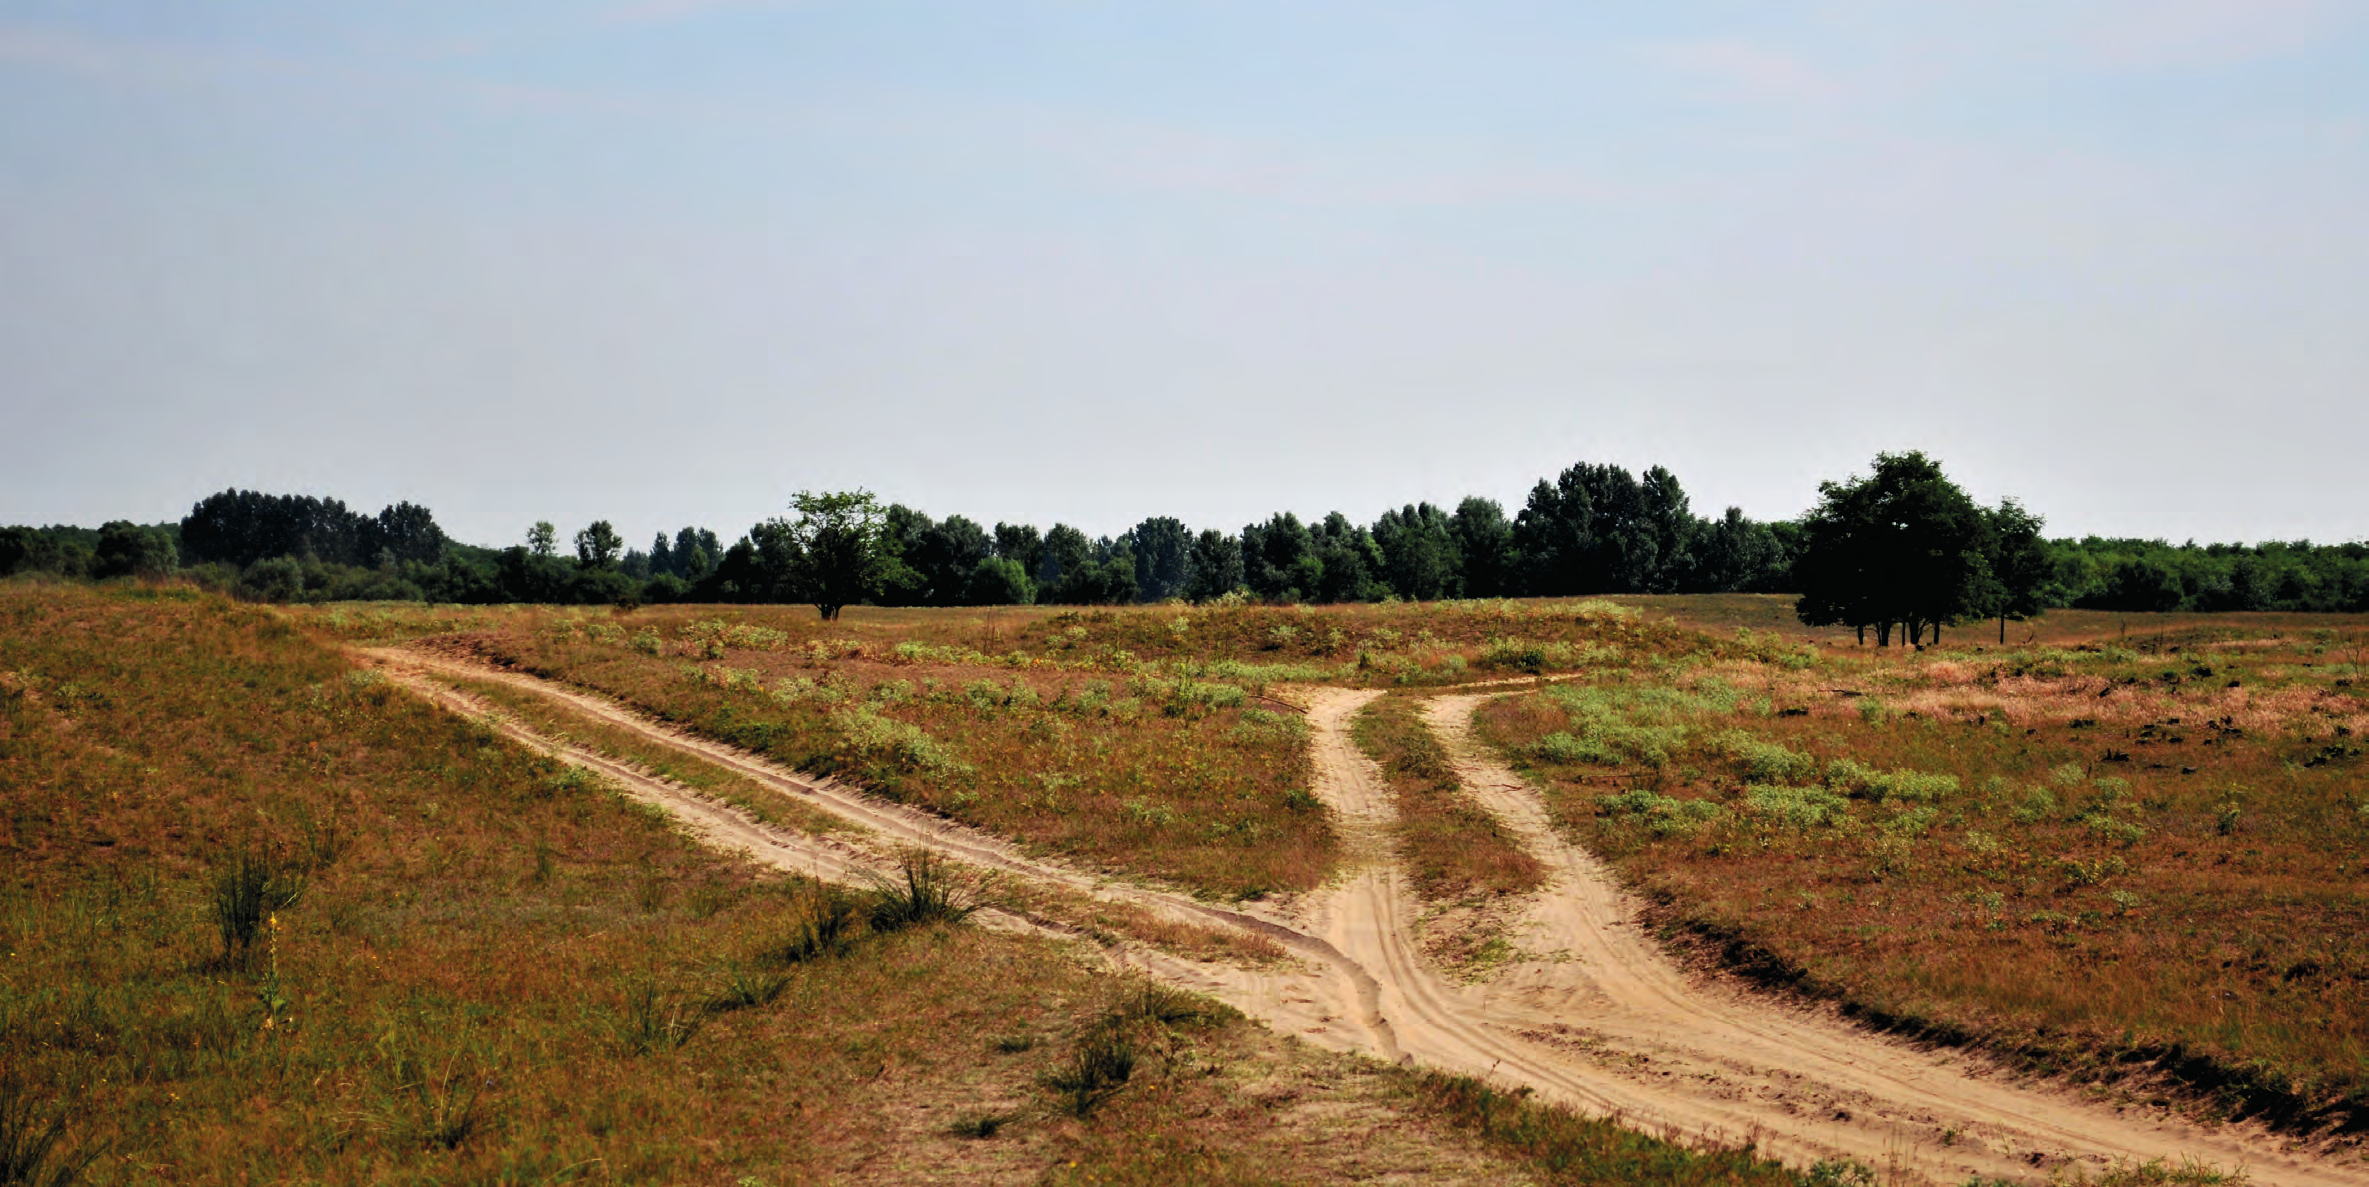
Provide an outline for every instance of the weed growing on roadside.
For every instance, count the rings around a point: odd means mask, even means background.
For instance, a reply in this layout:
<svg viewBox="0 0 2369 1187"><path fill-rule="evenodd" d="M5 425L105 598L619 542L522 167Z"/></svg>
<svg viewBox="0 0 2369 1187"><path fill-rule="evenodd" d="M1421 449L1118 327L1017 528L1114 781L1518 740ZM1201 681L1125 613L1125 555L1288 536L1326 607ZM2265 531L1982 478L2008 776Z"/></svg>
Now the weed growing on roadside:
<svg viewBox="0 0 2369 1187"><path fill-rule="evenodd" d="M873 932L888 933L929 923L959 923L984 905L979 896L981 888L944 858L926 850L914 849L900 855L900 877L869 876L872 894L866 918Z"/></svg>

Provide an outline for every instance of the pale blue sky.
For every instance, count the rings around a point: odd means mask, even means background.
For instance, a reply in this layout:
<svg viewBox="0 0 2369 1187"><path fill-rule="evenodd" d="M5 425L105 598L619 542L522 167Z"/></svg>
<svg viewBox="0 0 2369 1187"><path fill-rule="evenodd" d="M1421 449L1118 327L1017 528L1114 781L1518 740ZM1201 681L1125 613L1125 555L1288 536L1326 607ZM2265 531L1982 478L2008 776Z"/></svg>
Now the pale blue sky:
<svg viewBox="0 0 2369 1187"><path fill-rule="evenodd" d="M1579 459L1672 467L1704 511L1787 517L1880 449L1926 448L1981 497L2018 494L2062 531L2236 539L2369 537L2369 7L2304 0L1624 4L700 2L306 4L0 0L0 523L172 518L226 485L428 503L462 539L509 543L533 520L613 519L634 540L691 521L734 535L803 487L863 486L930 511L1117 530L1151 513L1229 529L1279 508L1368 519L1395 503L1482 493L1516 506L1532 480Z"/></svg>

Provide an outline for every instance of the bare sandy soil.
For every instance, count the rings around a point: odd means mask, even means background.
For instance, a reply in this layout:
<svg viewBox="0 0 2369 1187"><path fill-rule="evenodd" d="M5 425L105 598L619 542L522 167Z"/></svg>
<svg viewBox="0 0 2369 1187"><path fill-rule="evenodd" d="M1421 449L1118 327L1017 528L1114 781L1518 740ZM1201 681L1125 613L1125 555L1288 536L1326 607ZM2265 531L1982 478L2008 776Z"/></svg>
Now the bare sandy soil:
<svg viewBox="0 0 2369 1187"><path fill-rule="evenodd" d="M1392 799L1381 774L1350 740L1349 721L1377 692L1322 688L1297 690L1311 725L1318 794L1334 814L1348 860L1333 885L1289 899L1226 909L1175 891L1099 877L1024 854L1007 842L665 727L610 701L530 677L403 649L368 652L416 691L467 712L469 703L421 674L426 671L502 682L562 701L572 710L719 765L863 827L864 839L834 842L780 830L587 751L565 753L677 816L704 838L783 868L840 880L888 865L887 846L921 846L1000 875L1133 904L1184 922L1257 932L1285 946L1294 961L1251 970L1129 946L1113 953L1118 962L1222 999L1275 1028L1323 1047L1484 1077L1681 1139L1745 1142L1796 1163L1843 1155L1886 1170L1888 1179L1962 1183L1968 1176L2032 1179L2150 1159L2204 1160L2278 1186L2369 1184L2369 1166L2320 1158L2250 1127L2205 1128L2170 1114L2093 1104L2064 1089L2016 1083L1972 1057L1920 1048L1686 974L1635 925L1636 912L1596 860L1553 830L1535 789L1479 752L1467 725L1481 695L1439 697L1426 712L1470 792L1556 873L1519 916L1514 939L1524 956L1476 985L1456 984L1426 959L1414 935L1415 904L1391 853ZM1006 912L1002 925L1030 929L1045 923ZM552 748L526 730L505 726L533 746Z"/></svg>

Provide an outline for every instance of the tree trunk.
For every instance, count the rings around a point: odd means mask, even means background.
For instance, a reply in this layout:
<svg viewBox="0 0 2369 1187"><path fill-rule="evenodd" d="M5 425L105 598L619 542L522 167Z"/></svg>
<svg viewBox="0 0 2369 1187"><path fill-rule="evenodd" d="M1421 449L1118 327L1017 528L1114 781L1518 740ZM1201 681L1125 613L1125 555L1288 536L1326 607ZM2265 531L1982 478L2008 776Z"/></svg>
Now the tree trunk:
<svg viewBox="0 0 2369 1187"><path fill-rule="evenodd" d="M1878 639L1878 648L1888 648L1892 624L1889 620L1877 623Z"/></svg>
<svg viewBox="0 0 2369 1187"><path fill-rule="evenodd" d="M1942 635L1942 624L1936 620L1932 627L1932 645L1936 647L1940 646Z"/></svg>
<svg viewBox="0 0 2369 1187"><path fill-rule="evenodd" d="M2003 646L2005 642L2005 629L2006 617L2003 612L1999 617L1999 644Z"/></svg>
<svg viewBox="0 0 2369 1187"><path fill-rule="evenodd" d="M1857 624L1857 638L1859 646L1864 646L1866 642L1866 623Z"/></svg>

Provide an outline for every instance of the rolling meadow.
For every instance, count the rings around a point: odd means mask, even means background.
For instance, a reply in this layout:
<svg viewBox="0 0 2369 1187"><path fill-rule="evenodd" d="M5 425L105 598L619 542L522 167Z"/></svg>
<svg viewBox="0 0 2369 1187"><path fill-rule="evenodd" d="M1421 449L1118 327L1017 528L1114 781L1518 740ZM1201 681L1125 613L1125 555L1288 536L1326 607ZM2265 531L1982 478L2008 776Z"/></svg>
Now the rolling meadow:
<svg viewBox="0 0 2369 1187"><path fill-rule="evenodd" d="M1034 846L1220 896L1278 892L1324 877L1330 835L1300 786L1305 760L1288 708L1264 708L1281 673L1356 661L1309 648L1121 665L1094 632L1171 634L1170 618L998 621L983 629L1062 658L1021 665L943 614L793 627L794 616L337 608L299 615L179 588L17 585L0 590L0 762L8 877L0 889L0 1149L22 1182L300 1182L1348 1181L1387 1173L1441 1181L1780 1183L1796 1174L1739 1150L1687 1148L1477 1082L1324 1053L1252 1025L1221 1005L1112 972L1093 933L982 926L1016 910L993 886L908 855L905 880L831 887L709 849L592 774L510 742L493 721L434 708L353 657L351 640L472 648L648 704L671 719L1005 829ZM679 769L681 782L811 831L811 812L723 773ZM1565 635L1633 628L1550 609ZM1480 658L1474 644L1442 641L1437 665ZM595 724L553 722L598 745Z"/></svg>

